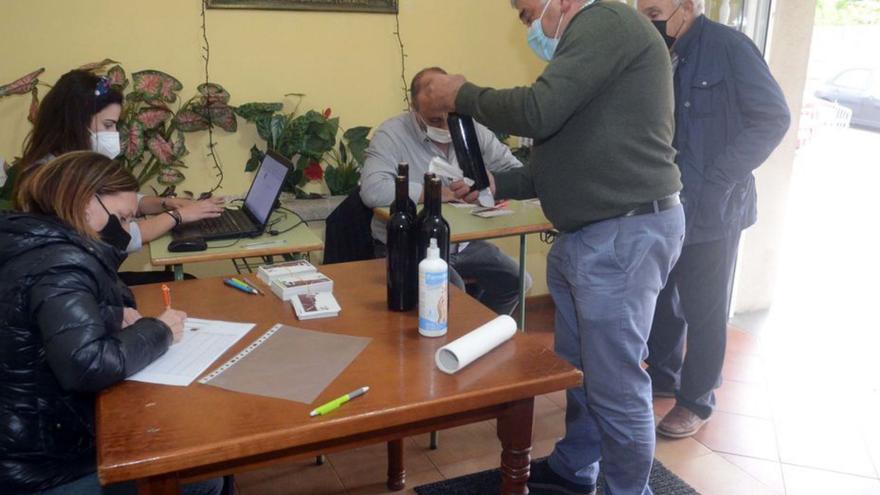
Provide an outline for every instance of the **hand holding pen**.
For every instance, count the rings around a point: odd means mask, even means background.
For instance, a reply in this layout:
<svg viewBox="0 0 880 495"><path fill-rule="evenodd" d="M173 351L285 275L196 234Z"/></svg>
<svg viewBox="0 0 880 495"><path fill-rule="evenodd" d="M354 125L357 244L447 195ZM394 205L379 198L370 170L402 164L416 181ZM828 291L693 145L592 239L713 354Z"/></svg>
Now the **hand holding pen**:
<svg viewBox="0 0 880 495"><path fill-rule="evenodd" d="M162 288L163 302L166 308L165 310L157 319L166 324L171 331L174 343L179 342L183 335L183 329L187 316L185 312L171 309L171 301L170 288L163 283Z"/></svg>

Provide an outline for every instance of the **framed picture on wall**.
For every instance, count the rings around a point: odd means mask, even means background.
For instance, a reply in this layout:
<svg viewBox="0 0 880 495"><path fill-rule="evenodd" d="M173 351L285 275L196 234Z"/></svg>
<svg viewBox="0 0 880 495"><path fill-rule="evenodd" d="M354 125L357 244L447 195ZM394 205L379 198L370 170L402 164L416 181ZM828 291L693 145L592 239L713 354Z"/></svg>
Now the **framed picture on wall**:
<svg viewBox="0 0 880 495"><path fill-rule="evenodd" d="M207 0L208 8L239 9L260 9L283 10L368 12L373 13L396 13L398 9L398 0Z"/></svg>

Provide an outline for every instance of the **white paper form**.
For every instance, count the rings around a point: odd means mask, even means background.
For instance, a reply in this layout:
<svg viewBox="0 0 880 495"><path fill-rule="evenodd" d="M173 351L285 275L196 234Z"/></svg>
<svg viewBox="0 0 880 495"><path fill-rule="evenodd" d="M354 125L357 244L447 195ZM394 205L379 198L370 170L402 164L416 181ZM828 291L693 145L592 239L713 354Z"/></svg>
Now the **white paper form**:
<svg viewBox="0 0 880 495"><path fill-rule="evenodd" d="M145 368L127 379L143 382L179 386L188 386L205 370L226 351L253 328L256 324L206 320L187 317L181 341L171 346L165 354Z"/></svg>

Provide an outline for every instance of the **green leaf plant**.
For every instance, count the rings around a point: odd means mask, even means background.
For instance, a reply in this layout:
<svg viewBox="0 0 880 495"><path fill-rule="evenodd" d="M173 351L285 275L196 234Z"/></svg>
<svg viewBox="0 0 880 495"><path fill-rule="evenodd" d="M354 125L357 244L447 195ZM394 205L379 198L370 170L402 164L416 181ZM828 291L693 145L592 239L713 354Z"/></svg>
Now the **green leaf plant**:
<svg viewBox="0 0 880 495"><path fill-rule="evenodd" d="M259 136L265 141L267 149L271 149L294 162L294 168L286 178L284 190L295 193L298 197L311 197L301 189L313 174L307 174L306 170L322 162L326 164L323 177L332 194L347 194L357 186L366 148L369 144L368 135L370 127L355 127L344 132L337 146L337 136L340 130L339 117L332 117L332 111L329 107L322 112L311 110L298 115L296 109L289 113L284 113L282 103L255 103L242 104L234 110L238 116L255 125ZM245 167L246 172L256 170L266 152L255 145L251 149L251 155Z"/></svg>

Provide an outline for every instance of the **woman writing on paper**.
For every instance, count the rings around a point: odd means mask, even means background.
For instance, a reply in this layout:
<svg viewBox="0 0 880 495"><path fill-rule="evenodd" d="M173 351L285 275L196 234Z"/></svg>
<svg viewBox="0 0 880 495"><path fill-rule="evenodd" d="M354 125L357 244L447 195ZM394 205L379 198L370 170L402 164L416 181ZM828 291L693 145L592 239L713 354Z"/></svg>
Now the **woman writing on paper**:
<svg viewBox="0 0 880 495"><path fill-rule="evenodd" d="M137 209L137 183L133 176L115 161L94 152L67 153L36 169L17 185L17 202L22 212L0 215L0 330L0 483L3 493L88 494L133 493L134 487L121 487L122 492L101 489L96 476L94 404L96 394L135 373L162 355L181 335L186 314L169 308L157 318L143 318L136 310L132 294L116 274L130 239L130 223ZM188 493L217 494L219 480Z"/></svg>
<svg viewBox="0 0 880 495"><path fill-rule="evenodd" d="M123 96L119 91L111 87L108 80L84 70L73 70L62 76L45 96L40 104L34 126L26 141L23 156L14 166L17 184L53 158L67 152L85 150L91 150L113 158L120 154L120 142L117 124L122 110ZM199 201L138 195L137 216L149 214L155 216L131 222L131 242L125 249L130 253L140 250L142 245L164 234L181 222L185 223L218 216L222 213L223 198L215 198ZM162 272L125 273L122 278L130 285L170 280L172 275Z"/></svg>

